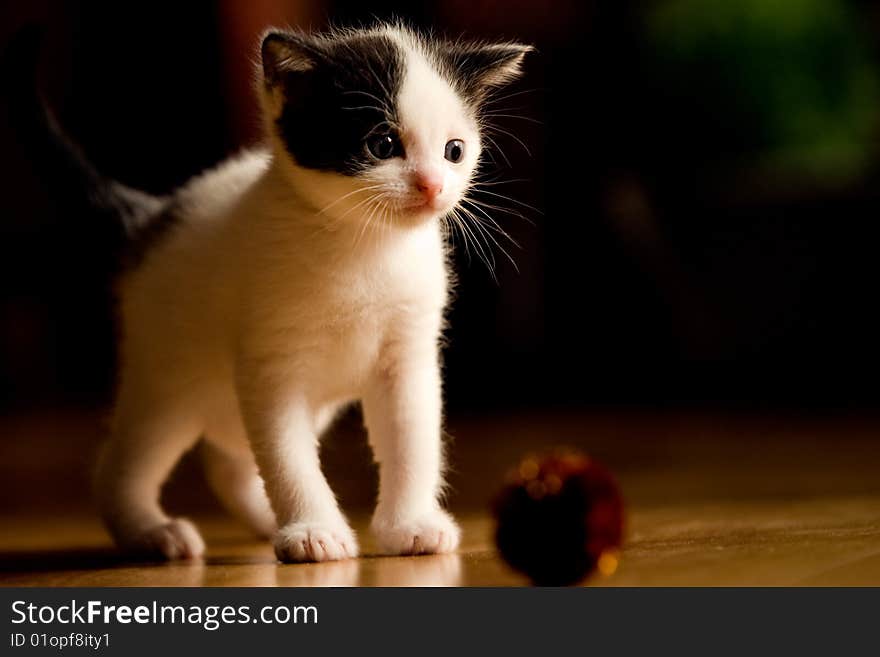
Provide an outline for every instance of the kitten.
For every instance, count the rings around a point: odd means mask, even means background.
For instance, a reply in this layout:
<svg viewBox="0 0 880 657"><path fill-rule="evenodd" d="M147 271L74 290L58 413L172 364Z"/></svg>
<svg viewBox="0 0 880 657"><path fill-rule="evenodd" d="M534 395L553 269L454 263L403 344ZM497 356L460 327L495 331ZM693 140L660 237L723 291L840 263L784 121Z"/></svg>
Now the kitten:
<svg viewBox="0 0 880 657"><path fill-rule="evenodd" d="M262 40L259 91L267 134L267 148L247 152L198 177L162 203L162 212L128 217L140 249L136 263L121 280L121 377L111 437L99 460L96 479L100 506L110 531L121 548L171 559L200 556L205 543L189 520L168 517L160 504L160 488L181 455L202 439L206 476L222 502L261 535L273 536L278 559L290 562L336 560L358 555L358 542L322 473L318 449L320 437L342 407L359 399L380 473L380 491L371 529L383 554L447 553L458 546L461 531L440 503L443 481L441 373L438 348L450 286L442 220L461 200L477 169L481 151L480 108L489 93L518 76L527 45L454 43L424 38L403 27L385 26L313 36L272 30Z"/></svg>

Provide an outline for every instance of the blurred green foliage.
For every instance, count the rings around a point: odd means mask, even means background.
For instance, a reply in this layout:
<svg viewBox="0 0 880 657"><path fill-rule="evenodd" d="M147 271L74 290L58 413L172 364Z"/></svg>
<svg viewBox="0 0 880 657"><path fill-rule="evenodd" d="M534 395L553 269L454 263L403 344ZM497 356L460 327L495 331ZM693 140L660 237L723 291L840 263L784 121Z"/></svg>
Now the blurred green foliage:
<svg viewBox="0 0 880 657"><path fill-rule="evenodd" d="M669 83L668 88L689 94L703 113L709 112L719 131L729 130L736 135L740 156L780 173L850 180L863 173L871 161L880 100L877 65L872 55L869 37L860 22L859 12L843 0L660 0L648 12L646 25L655 65L661 66L660 80Z"/></svg>

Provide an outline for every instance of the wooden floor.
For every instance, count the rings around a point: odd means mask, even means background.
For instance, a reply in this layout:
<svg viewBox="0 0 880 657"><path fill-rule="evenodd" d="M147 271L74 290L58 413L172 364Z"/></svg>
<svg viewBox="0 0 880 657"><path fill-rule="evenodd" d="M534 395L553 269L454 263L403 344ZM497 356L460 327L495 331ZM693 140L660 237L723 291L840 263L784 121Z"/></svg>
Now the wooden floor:
<svg viewBox="0 0 880 657"><path fill-rule="evenodd" d="M276 563L270 545L252 540L243 529L217 512L192 464L183 467L167 490L169 506L198 520L209 545L208 556L199 563L152 564L127 562L115 553L86 501L88 464L102 430L99 418L93 413L72 411L21 415L0 421L0 499L4 500L0 528L0 585L48 586L498 586L527 584L526 580L506 567L494 550L489 505L506 472L521 456L557 445L578 446L606 463L620 480L627 502L627 536L616 573L587 580L591 586L642 585L880 585L880 418L743 416L684 413L552 413L455 420L450 423L454 492L450 501L464 528L464 542L458 554L402 558L370 557L328 564L283 565ZM360 533L367 555L372 548L365 530L375 477L356 418L347 418L329 442L323 455L330 478Z"/></svg>

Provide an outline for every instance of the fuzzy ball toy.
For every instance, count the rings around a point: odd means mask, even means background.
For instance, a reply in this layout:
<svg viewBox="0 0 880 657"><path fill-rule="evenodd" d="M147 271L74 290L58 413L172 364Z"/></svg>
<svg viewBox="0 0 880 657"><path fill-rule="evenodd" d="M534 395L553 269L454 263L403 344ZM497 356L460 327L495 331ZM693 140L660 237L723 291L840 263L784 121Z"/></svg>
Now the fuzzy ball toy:
<svg viewBox="0 0 880 657"><path fill-rule="evenodd" d="M597 569L604 574L612 574L616 568L623 531L623 504L618 485L606 469L585 455L577 452L563 452L542 458L528 457L511 473L510 482L499 494L494 507L497 522L496 543L501 554L511 567L529 576L535 585L556 586L576 584Z"/></svg>

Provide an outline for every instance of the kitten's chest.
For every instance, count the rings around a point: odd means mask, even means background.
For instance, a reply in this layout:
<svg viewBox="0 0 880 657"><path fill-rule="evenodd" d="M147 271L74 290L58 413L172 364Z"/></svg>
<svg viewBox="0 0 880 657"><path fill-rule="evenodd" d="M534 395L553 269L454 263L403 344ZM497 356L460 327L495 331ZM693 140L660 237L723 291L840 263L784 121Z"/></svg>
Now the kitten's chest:
<svg viewBox="0 0 880 657"><path fill-rule="evenodd" d="M323 296L320 302L322 309L319 316L320 330L335 348L339 348L358 361L374 360L386 342L399 339L401 335L421 331L436 331L432 318L441 316L447 297L447 282L445 268L441 266L429 269L429 263L421 263L421 269L406 271L394 267L386 270L369 271L360 276L339 279L329 286L333 291Z"/></svg>
<svg viewBox="0 0 880 657"><path fill-rule="evenodd" d="M356 398L391 345L413 340L422 345L436 345L447 295L447 277L445 257L439 237L435 240L412 240L373 258L321 258L317 251L301 251L294 257L274 260L274 266L254 268L242 292L239 335L245 350L251 350L287 369L289 376L303 382L317 403Z"/></svg>
<svg viewBox="0 0 880 657"><path fill-rule="evenodd" d="M308 302L316 308L322 308L325 322L341 325L391 321L402 315L427 311L443 307L446 301L448 284L444 251L438 236L429 233L361 258L354 257L322 271L309 284Z"/></svg>
<svg viewBox="0 0 880 657"><path fill-rule="evenodd" d="M293 346L309 363L317 396L324 398L345 398L356 394L369 379L379 362L383 362L391 344L396 344L403 340L416 340L421 343L434 343L439 333L443 306L446 300L446 269L428 270L428 263L422 263L422 269L406 273L399 271L371 271L359 276L334 280L314 302L309 312L308 328L300 333L301 341Z"/></svg>
<svg viewBox="0 0 880 657"><path fill-rule="evenodd" d="M373 257L333 263L325 267L303 266L264 286L276 292L263 308L273 319L273 324L302 343L320 345L322 351L336 347L366 355L376 351L395 329L423 323L423 318L439 315L446 303L448 282L444 252L440 243L427 241L408 244Z"/></svg>

